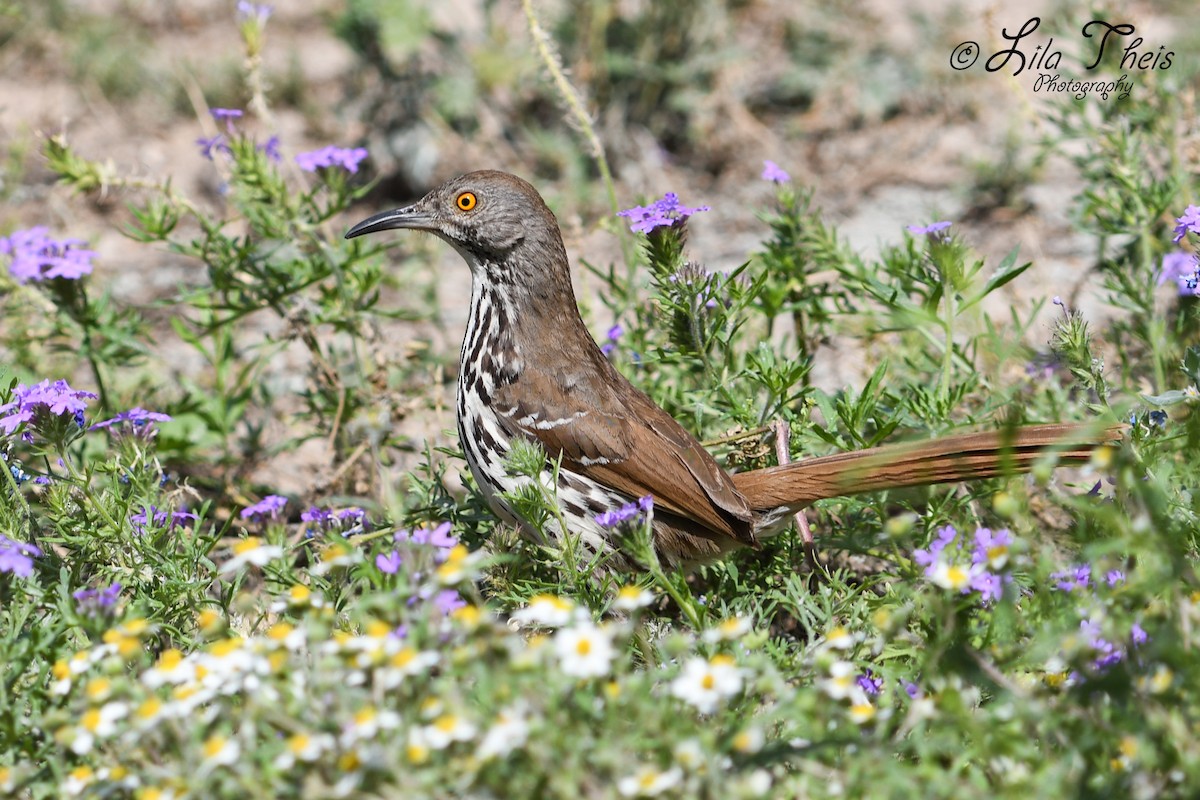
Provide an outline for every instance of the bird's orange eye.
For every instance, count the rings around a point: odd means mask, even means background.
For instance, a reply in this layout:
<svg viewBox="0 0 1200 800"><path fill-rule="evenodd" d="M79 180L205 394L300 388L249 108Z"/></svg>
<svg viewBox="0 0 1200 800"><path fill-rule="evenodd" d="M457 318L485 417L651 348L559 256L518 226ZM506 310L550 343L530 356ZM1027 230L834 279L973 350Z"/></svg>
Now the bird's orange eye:
<svg viewBox="0 0 1200 800"><path fill-rule="evenodd" d="M469 211L475 208L478 202L476 195L468 191L459 194L456 199L456 204L459 209L463 211Z"/></svg>

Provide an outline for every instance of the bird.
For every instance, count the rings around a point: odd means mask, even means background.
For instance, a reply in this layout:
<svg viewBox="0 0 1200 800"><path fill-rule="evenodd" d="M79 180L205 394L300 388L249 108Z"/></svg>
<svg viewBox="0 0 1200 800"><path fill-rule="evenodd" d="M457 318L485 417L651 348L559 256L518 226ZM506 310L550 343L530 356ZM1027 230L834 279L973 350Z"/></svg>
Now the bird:
<svg viewBox="0 0 1200 800"><path fill-rule="evenodd" d="M964 481L1027 472L1052 450L1060 463L1082 463L1115 436L1112 428L1083 424L1043 424L964 434L803 459L793 463L736 473L726 472L692 434L616 369L592 337L581 317L572 286L570 264L557 219L534 186L516 175L481 169L447 180L414 203L370 216L347 230L346 239L389 230L421 230L443 239L465 260L472 274L470 309L460 352L456 402L457 431L469 469L492 511L542 545L563 536L556 520L537 527L519 515L507 498L535 478L511 474L505 464L514 442L521 439L540 445L547 461L539 479L553 489L565 526L589 552L612 558L619 568L632 567L609 526L596 519L650 495L653 549L664 568L686 569L719 559L737 548L754 547L787 527L792 515L819 500L885 489Z"/></svg>

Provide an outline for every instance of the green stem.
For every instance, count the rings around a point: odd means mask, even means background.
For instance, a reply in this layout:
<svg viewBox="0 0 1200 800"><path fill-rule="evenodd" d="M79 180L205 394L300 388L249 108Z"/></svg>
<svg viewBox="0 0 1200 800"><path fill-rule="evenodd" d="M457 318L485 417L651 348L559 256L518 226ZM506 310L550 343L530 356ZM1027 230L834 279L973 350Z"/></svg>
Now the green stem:
<svg viewBox="0 0 1200 800"><path fill-rule="evenodd" d="M945 295L945 318L943 324L945 330L946 344L943 354L940 391L943 404L949 399L952 378L954 321L956 313L955 290L949 279L945 278L943 283Z"/></svg>

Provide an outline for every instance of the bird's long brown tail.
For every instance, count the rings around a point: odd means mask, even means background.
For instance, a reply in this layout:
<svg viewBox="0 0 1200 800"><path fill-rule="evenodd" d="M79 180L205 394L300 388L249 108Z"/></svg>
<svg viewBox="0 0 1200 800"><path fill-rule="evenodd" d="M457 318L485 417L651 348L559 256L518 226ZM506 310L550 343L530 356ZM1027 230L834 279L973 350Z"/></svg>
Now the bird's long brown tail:
<svg viewBox="0 0 1200 800"><path fill-rule="evenodd" d="M1122 426L1098 427L1086 424L1045 424L1002 430L956 435L923 442L898 444L807 459L799 462L732 475L735 485L757 512L785 507L795 512L818 500L879 490L980 479L1029 472L1041 458L1056 458L1057 465L1087 462L1095 450L1120 438Z"/></svg>

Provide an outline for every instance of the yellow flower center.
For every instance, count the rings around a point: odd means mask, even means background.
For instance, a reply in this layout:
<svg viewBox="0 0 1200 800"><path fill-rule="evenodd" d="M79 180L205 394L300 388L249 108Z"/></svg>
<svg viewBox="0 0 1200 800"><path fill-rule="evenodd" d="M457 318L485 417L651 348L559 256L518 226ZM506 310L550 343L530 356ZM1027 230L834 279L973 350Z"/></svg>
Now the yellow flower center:
<svg viewBox="0 0 1200 800"><path fill-rule="evenodd" d="M157 665L158 670L167 671L172 671L179 667L183 658L183 654L177 649L172 648L164 651L160 656Z"/></svg>
<svg viewBox="0 0 1200 800"><path fill-rule="evenodd" d="M303 752L310 746L311 736L302 733L294 735L287 740L287 749L294 754L298 754Z"/></svg>
<svg viewBox="0 0 1200 800"><path fill-rule="evenodd" d="M289 594L290 600L293 604L303 604L308 602L311 597L311 590L306 586L298 584L291 587Z"/></svg>
<svg viewBox="0 0 1200 800"><path fill-rule="evenodd" d="M145 720L152 719L158 715L162 707L162 702L156 697L151 697L140 704L136 712L138 717Z"/></svg>
<svg viewBox="0 0 1200 800"><path fill-rule="evenodd" d="M206 740L203 746L203 750L205 757L210 759L220 755L225 748L227 743L227 739L219 735L214 735Z"/></svg>
<svg viewBox="0 0 1200 800"><path fill-rule="evenodd" d="M232 550L235 555L243 555L257 549L262 545L260 537L250 536L233 544Z"/></svg>
<svg viewBox="0 0 1200 800"><path fill-rule="evenodd" d="M592 650L592 644L590 640L585 638L580 638L576 644L575 649L578 655L582 657L588 655Z"/></svg>
<svg viewBox="0 0 1200 800"><path fill-rule="evenodd" d="M70 668L68 663L64 660L59 660L53 665L52 672L54 676L57 680L63 680L70 677Z"/></svg>
<svg viewBox="0 0 1200 800"><path fill-rule="evenodd" d="M81 727L90 732L95 733L101 721L101 715L99 709L92 708L85 713L81 720Z"/></svg>
<svg viewBox="0 0 1200 800"><path fill-rule="evenodd" d="M707 691L711 691L715 686L715 676L710 672L705 674L701 680L701 687Z"/></svg>

